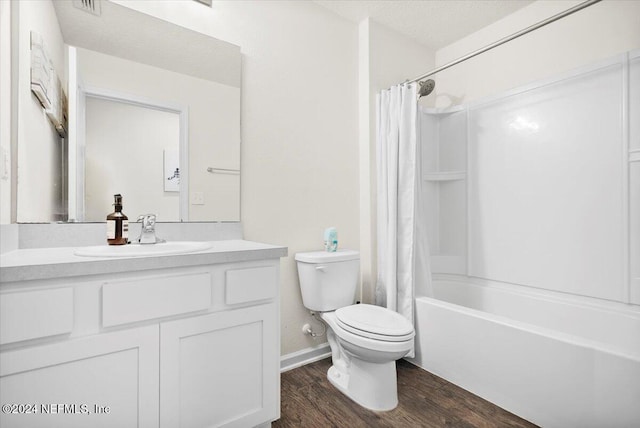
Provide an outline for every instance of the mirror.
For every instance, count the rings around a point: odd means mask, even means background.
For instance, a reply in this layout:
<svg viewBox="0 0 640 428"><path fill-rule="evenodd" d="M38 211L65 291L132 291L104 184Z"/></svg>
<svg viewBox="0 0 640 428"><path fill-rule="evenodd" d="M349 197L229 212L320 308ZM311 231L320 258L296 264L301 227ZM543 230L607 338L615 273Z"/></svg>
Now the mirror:
<svg viewBox="0 0 640 428"><path fill-rule="evenodd" d="M239 47L155 18L105 0L98 2L19 2L19 27L21 41L34 31L40 34L51 63L66 90L69 105L67 138L60 140L45 124L41 132L31 129L27 121L18 121L18 148L18 222L81 221L102 221L112 210L113 194L123 194L125 212L132 221L140 214L156 213L159 221L240 221L240 110L241 56ZM42 109L34 95L19 98L19 111ZM21 78L29 73L29 52L21 48L19 65ZM53 150L41 150L42 160L34 161L32 154L47 144L52 139ZM97 5L98 11L82 9L88 4ZM46 172L38 164L50 165Z"/></svg>

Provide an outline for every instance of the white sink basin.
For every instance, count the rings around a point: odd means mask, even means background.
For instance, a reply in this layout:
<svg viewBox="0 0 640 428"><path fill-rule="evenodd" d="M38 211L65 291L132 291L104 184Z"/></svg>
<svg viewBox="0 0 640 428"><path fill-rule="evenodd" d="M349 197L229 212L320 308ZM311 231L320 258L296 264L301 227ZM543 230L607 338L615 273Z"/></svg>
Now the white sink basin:
<svg viewBox="0 0 640 428"><path fill-rule="evenodd" d="M203 251L209 249L212 245L208 242L186 241L177 241L173 242L169 242L153 244L104 245L98 246L81 247L74 250L74 254L78 256L93 257L136 257L165 255L182 254Z"/></svg>

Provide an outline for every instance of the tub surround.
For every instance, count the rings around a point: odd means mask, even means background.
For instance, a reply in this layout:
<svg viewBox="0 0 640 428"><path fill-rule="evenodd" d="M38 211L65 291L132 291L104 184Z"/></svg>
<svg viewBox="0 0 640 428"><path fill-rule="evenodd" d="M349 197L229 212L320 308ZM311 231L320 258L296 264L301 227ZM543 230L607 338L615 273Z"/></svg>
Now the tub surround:
<svg viewBox="0 0 640 428"><path fill-rule="evenodd" d="M417 281L416 297L416 364L528 420L545 427L640 426L640 304L639 246L640 170L637 163L640 56L636 40L633 51L618 53L619 44L611 57L554 76L543 61L546 78L483 98L464 90L474 86L468 82L496 71L497 49L488 68L458 69L455 91L450 92L446 72L437 81L441 92L466 94L459 111L427 108L421 111L422 191L433 278L433 294L428 283ZM504 60L512 65L514 54L504 53Z"/></svg>
<svg viewBox="0 0 640 428"><path fill-rule="evenodd" d="M459 106L459 110L423 109L420 113L423 187L422 195L433 272L466 275L546 290L640 305L640 283L638 276L637 238L640 176L634 166L634 142L638 140L637 110L640 105L637 88L640 81L640 50L634 50ZM427 290L418 290L418 294L429 295Z"/></svg>
<svg viewBox="0 0 640 428"><path fill-rule="evenodd" d="M126 258L98 258L75 256L73 247L13 249L0 255L0 393L5 401L12 403L56 403L63 405L87 406L86 416L79 417L75 412L53 411L54 416L39 408L36 415L1 413L0 425L39 427L50 426L52 420L69 427L93 425L156 427L161 426L265 426L280 416L279 365L279 258L287 255L287 248L236 239L210 242L210 249L187 254Z"/></svg>

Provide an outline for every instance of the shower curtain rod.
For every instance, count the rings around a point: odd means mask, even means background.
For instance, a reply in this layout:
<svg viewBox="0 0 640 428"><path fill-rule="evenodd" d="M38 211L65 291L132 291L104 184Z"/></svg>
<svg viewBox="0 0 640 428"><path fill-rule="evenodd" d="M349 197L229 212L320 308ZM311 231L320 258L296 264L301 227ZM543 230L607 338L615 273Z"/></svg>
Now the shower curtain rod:
<svg viewBox="0 0 640 428"><path fill-rule="evenodd" d="M587 0L575 6L519 31L501 39L495 42L439 67L432 70L420 76L410 80L405 81L404 83L412 83L417 82L425 78L458 64L476 56L501 45L558 20L601 1L602 0Z"/></svg>

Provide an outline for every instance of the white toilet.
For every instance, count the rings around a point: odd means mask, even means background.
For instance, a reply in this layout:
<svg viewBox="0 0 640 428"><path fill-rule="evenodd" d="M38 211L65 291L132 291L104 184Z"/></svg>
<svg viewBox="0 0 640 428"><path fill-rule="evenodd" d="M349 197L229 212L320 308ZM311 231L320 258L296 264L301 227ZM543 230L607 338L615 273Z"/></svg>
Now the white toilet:
<svg viewBox="0 0 640 428"><path fill-rule="evenodd" d="M328 379L337 388L355 402L366 408L377 411L391 410L398 405L397 392L396 360L406 355L412 347L415 334L412 324L400 314L382 307L364 304L354 304L359 272L359 252L350 250L341 250L332 253L324 251L299 253L295 255L304 307L321 313L322 320L328 325L327 336L332 352L333 365L328 372Z"/></svg>

